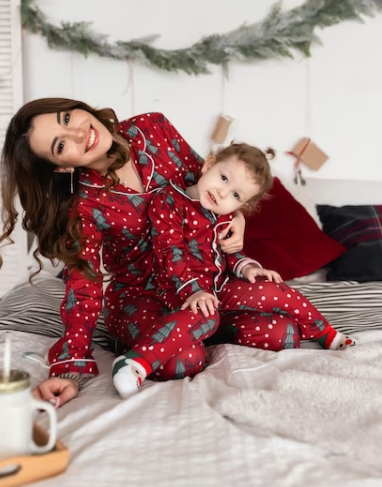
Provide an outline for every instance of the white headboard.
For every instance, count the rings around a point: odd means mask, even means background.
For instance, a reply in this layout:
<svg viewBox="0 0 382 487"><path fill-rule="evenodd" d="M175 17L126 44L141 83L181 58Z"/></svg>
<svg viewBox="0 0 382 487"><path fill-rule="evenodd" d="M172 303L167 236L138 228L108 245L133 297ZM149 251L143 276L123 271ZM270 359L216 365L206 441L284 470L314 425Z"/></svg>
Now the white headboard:
<svg viewBox="0 0 382 487"><path fill-rule="evenodd" d="M334 206L355 205L382 205L382 181L375 181L335 180L312 178L304 177L307 180L305 185L297 185L294 183L291 175L285 173L278 168L272 166L272 172L273 176L278 177L286 188L300 204L302 204L320 228L323 228L317 213L316 205L323 204Z"/></svg>
<svg viewBox="0 0 382 487"><path fill-rule="evenodd" d="M382 205L382 181L331 180L311 178L306 180L306 186L307 192L312 200L317 204L326 204L334 206L353 205Z"/></svg>

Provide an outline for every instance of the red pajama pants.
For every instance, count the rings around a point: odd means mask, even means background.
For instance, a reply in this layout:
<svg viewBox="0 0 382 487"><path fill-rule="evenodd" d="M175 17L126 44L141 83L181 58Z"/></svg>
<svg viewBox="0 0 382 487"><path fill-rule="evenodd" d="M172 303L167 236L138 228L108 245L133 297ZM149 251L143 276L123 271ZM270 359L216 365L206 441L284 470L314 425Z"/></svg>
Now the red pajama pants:
<svg viewBox="0 0 382 487"><path fill-rule="evenodd" d="M192 376L201 371L205 364L205 356L204 339L209 343L230 343L276 351L288 348L299 348L301 339L321 339L332 327L307 299L297 291L283 283L278 284L259 277L254 284L240 279L229 281L219 293L219 311L206 319L201 313L195 314L188 310L163 312L164 306L158 299L144 297L136 298L135 304L128 319L120 319L120 326L114 327L113 334L118 336L122 341L141 355L154 367L153 377L162 380Z"/></svg>
<svg viewBox="0 0 382 487"><path fill-rule="evenodd" d="M219 327L219 314L206 318L200 312L196 315L189 310L179 311L171 311L162 303L154 293L147 292L137 296L120 292L118 296L115 292L106 302L106 310L105 321L110 333L119 340L119 352L124 353L128 350L134 349L150 362L154 370L151 379L166 380L193 376L202 371L206 362L206 351L203 341L210 337Z"/></svg>
<svg viewBox="0 0 382 487"><path fill-rule="evenodd" d="M229 343L277 351L289 348L299 348L301 339L321 339L332 327L311 303L299 292L284 283L277 284L269 281L265 278L257 278L254 284L238 279L229 281L224 287L219 295L220 307L220 325L216 334L206 343Z"/></svg>

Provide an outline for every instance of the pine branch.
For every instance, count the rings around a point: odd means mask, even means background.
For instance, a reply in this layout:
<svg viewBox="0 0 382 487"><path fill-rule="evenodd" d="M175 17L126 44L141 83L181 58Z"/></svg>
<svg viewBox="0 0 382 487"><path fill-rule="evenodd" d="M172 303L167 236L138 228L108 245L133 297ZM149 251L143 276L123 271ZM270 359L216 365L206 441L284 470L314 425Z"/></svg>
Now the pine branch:
<svg viewBox="0 0 382 487"><path fill-rule="evenodd" d="M363 16L371 17L382 11L382 0L307 0L305 4L288 11L283 12L281 0L273 5L268 15L263 21L251 24L245 24L226 34L214 34L203 38L189 48L170 50L154 48L153 43L159 36L154 36L128 41L118 41L113 45L107 41L107 36L93 32L89 22L78 22L74 23L62 22L60 27L48 22L44 14L35 4L35 0L21 0L21 21L24 28L30 32L44 36L50 48L76 51L86 56L92 54L122 60L136 60L153 68L173 72L183 71L188 74L196 75L209 73L208 65L221 65L226 71L229 61L253 62L268 59L293 58L293 52L297 51L309 57L311 45L320 41L314 30L318 28L326 28L344 21L354 21L363 22Z"/></svg>

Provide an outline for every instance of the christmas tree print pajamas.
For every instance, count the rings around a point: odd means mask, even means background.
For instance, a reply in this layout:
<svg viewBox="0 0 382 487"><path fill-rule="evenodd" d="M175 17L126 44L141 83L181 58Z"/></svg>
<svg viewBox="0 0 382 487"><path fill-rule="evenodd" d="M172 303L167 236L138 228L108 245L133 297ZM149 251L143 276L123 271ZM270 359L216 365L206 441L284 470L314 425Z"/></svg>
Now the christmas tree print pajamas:
<svg viewBox="0 0 382 487"><path fill-rule="evenodd" d="M256 262L242 254L226 255L222 253L218 245L218 234L225 225L231 221L233 215L217 216L202 207L199 201L191 199L185 192L185 186L172 181L171 184L156 194L150 204L149 213L152 223L153 247L155 258L155 274L154 281L164 304L172 309L177 309L191 295L201 290L216 294L219 300L220 327L212 340L227 342L277 351L286 348L300 348L300 339L316 339L324 348L327 339L331 340L336 332L325 319L304 296L284 283L278 284L259 277L253 285L241 277L241 270L247 263ZM187 331L190 326L192 311L184 310L180 316L177 325L183 336L188 336ZM152 362L153 358L147 351L150 340L149 336L136 346L134 350Z"/></svg>
<svg viewBox="0 0 382 487"><path fill-rule="evenodd" d="M155 288L150 282L153 266L153 258L151 236L151 226L148 216L148 207L155 192L167 184L169 179L178 179L194 184L199 173L202 161L166 118L160 112L142 115L120 123L119 131L129 142L133 167L141 179L145 193L139 193L120 184L110 191L105 190L103 177L96 171L84 168L79 170L79 189L76 200L75 208L82 220L82 256L97 273L100 269L100 250L104 268L109 275L110 281L104 296L102 279L90 280L79 271L65 272L66 293L60 309L64 327L63 336L53 345L48 354L50 366L50 376L56 376L68 372L97 375L98 369L92 354L92 337L100 312L104 309L105 322L110 333L124 344L126 349L131 348L143 338L155 323L159 328L156 336L158 341L174 328L174 317L157 297ZM203 320L198 328L196 323L193 331L195 339L188 350L177 348L177 353L163 354L156 363L158 377L165 379L197 373L203 367L205 352L202 340L211 335L212 331L206 328L207 320ZM210 322L207 327L214 327Z"/></svg>

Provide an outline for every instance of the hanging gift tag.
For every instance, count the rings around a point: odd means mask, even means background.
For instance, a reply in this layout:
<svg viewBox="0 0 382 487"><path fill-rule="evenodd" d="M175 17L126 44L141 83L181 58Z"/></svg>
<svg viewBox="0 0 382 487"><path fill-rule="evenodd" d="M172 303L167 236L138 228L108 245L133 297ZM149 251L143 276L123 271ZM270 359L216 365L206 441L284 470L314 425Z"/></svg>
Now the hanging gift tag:
<svg viewBox="0 0 382 487"><path fill-rule="evenodd" d="M217 144L223 144L225 141L227 137L229 128L233 120L233 118L228 116L224 114L220 114L218 118L213 132L211 138L212 141Z"/></svg>
<svg viewBox="0 0 382 487"><path fill-rule="evenodd" d="M304 137L299 140L290 152L295 156L301 161L305 163L309 168L313 170L317 170L328 160L328 156L313 142L308 138Z"/></svg>

